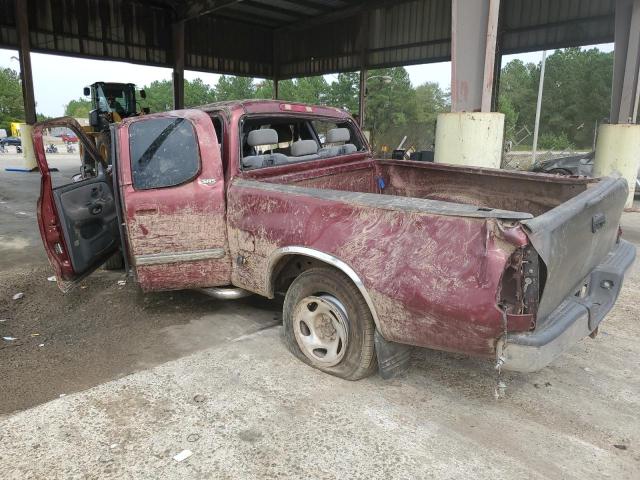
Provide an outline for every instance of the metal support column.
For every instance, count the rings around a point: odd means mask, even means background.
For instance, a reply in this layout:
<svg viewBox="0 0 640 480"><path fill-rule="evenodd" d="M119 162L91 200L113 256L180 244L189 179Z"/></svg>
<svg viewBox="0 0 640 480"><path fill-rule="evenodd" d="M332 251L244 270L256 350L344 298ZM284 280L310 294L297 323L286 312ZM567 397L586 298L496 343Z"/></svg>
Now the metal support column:
<svg viewBox="0 0 640 480"><path fill-rule="evenodd" d="M359 37L358 42L360 46L360 63L359 90L358 119L359 125L363 130L365 127L366 108L367 92L367 79L368 73L367 66L367 62L369 34L369 21L368 12L364 9L360 15L359 24Z"/></svg>
<svg viewBox="0 0 640 480"><path fill-rule="evenodd" d="M26 124L33 125L37 121L36 116L35 99L30 54L30 46L28 16L28 0L15 0L15 9L19 50L19 59L25 117Z"/></svg>
<svg viewBox="0 0 640 480"><path fill-rule="evenodd" d="M367 92L367 78L368 72L365 68L360 71L359 84L359 109L358 114L359 126L364 129L365 121L366 100Z"/></svg>
<svg viewBox="0 0 640 480"><path fill-rule="evenodd" d="M452 111L456 112L491 111L494 89L495 66L497 51L498 26L500 9L500 0L479 0L472 2L460 0L452 0L452 82L451 89Z"/></svg>
<svg viewBox="0 0 640 480"><path fill-rule="evenodd" d="M272 51L273 61L272 67L273 71L273 99L276 100L279 98L279 59L279 51L278 34L275 30L273 33Z"/></svg>
<svg viewBox="0 0 640 480"><path fill-rule="evenodd" d="M638 103L640 95L640 0L617 0L615 8L615 48L612 92L611 115L610 119L611 123L636 123L638 110Z"/></svg>
<svg viewBox="0 0 640 480"><path fill-rule="evenodd" d="M172 75L173 85L174 109L176 110L184 108L184 76L185 54L185 36L184 32L185 26L185 22L181 20L174 23L173 26L173 52L174 56L173 77Z"/></svg>

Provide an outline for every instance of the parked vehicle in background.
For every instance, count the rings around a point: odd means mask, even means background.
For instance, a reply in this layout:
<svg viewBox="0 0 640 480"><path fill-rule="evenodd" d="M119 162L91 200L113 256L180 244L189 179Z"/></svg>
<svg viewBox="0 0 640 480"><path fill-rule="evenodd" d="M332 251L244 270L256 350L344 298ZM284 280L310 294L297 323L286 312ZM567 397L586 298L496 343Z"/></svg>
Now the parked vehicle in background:
<svg viewBox="0 0 640 480"><path fill-rule="evenodd" d="M96 146L71 117L36 124L33 135L38 164L43 178L37 213L41 235L60 288L66 290L120 251L144 292L199 288L218 298L235 298L252 292L269 298L284 296L283 319L286 345L297 358L323 371L352 381L367 376L378 367L383 376L407 362L411 345L491 358L502 368L520 371L538 371L578 340L593 335L618 296L625 272L635 258L635 247L622 239L619 223L628 190L623 178L586 179L437 164L426 162L374 158L359 127L346 112L332 107L252 100L212 104L201 108L139 116L111 125L112 163L102 160ZM43 129L58 126L72 127L97 170L83 168L77 182L53 188L43 144Z"/></svg>
<svg viewBox="0 0 640 480"><path fill-rule="evenodd" d="M581 175L589 177L593 177L593 164L595 156L594 151L583 154L579 154L556 158L538 162L533 166L532 171L537 172L564 175ZM635 194L636 196L640 195L640 170L636 179Z"/></svg>
<svg viewBox="0 0 640 480"><path fill-rule="evenodd" d="M65 134L67 133L60 135L61 140L65 143L76 143L78 142L78 138L76 135L72 134Z"/></svg>
<svg viewBox="0 0 640 480"><path fill-rule="evenodd" d="M15 147L21 146L21 138L19 137L15 137L11 136L9 137L1 138L0 140L0 144L6 147L7 146L17 146Z"/></svg>
<svg viewBox="0 0 640 480"><path fill-rule="evenodd" d="M46 147L45 152L48 153L58 153L58 148L52 143L51 143Z"/></svg>

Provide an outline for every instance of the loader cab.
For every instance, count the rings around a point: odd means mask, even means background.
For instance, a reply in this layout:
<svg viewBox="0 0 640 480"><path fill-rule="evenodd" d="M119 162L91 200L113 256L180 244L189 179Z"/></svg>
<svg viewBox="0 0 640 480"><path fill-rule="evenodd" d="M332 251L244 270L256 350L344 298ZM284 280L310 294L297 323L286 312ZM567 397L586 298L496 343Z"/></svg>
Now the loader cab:
<svg viewBox="0 0 640 480"><path fill-rule="evenodd" d="M118 83L96 82L89 87L85 87L84 94L91 97L92 109L90 113L90 124L94 129L102 131L108 129L108 124L120 121L125 118L138 115L135 85L131 83ZM144 99L146 96L145 90L140 90L140 97Z"/></svg>

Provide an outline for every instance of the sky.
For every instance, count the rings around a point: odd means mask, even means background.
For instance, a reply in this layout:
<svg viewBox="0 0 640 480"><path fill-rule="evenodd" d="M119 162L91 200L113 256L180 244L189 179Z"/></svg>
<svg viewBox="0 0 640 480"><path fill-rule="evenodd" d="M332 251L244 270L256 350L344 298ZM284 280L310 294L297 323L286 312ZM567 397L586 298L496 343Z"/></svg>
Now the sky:
<svg viewBox="0 0 640 480"><path fill-rule="evenodd" d="M32 53L32 64L37 112L54 117L63 115L65 106L71 99L83 98L83 88L97 81L109 81L133 83L140 87L147 85L155 80L171 79L171 69L133 64L122 62L92 60L44 54ZM413 85L418 86L428 81L436 82L444 89L450 89L451 66L450 62L409 66L406 67ZM0 49L0 68L11 68L18 71L17 51ZM522 54L503 56L503 65L517 57L526 63L538 63L541 59L541 51ZM191 80L198 78L213 86L220 75L208 73L185 71L185 78ZM594 46L604 51L613 51L613 43ZM325 75L328 82L335 81L337 74Z"/></svg>

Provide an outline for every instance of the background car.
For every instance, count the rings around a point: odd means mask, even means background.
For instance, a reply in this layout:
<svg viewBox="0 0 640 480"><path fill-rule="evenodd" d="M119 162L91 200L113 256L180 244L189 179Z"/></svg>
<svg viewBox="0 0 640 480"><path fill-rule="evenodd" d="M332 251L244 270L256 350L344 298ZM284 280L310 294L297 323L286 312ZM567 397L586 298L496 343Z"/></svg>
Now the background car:
<svg viewBox="0 0 640 480"><path fill-rule="evenodd" d="M0 140L0 144L4 146L17 146L15 147L21 146L21 138L19 137L6 137L1 139Z"/></svg>
<svg viewBox="0 0 640 480"><path fill-rule="evenodd" d="M61 140L65 143L77 143L78 141L78 139L76 135L72 134L63 134L60 136Z"/></svg>
<svg viewBox="0 0 640 480"><path fill-rule="evenodd" d="M581 175L591 177L593 176L593 167L595 152L588 153L557 158L534 163L532 170L534 172L565 175ZM636 181L635 195L640 196L640 171Z"/></svg>

